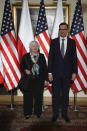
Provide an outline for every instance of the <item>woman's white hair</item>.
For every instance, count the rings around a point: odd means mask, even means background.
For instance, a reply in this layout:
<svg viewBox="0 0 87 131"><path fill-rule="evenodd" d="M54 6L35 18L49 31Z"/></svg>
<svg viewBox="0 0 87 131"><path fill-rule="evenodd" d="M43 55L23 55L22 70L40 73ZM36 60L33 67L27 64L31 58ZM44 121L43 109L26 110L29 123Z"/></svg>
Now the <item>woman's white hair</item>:
<svg viewBox="0 0 87 131"><path fill-rule="evenodd" d="M40 50L40 46L37 41L31 41L29 45L30 50L33 45L37 45Z"/></svg>

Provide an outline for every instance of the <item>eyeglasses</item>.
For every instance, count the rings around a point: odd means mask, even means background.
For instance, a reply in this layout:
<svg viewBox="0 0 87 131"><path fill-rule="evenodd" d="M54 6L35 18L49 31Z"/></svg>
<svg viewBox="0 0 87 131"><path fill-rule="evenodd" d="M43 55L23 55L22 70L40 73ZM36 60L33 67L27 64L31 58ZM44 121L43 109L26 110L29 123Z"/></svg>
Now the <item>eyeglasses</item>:
<svg viewBox="0 0 87 131"><path fill-rule="evenodd" d="M68 29L58 29L61 30L66 31Z"/></svg>

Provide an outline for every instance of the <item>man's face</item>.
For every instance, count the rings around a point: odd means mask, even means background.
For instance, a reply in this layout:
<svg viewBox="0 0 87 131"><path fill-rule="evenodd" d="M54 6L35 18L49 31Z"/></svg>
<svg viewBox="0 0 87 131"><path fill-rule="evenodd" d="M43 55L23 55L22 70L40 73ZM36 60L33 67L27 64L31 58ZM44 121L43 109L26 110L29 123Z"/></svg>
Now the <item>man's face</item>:
<svg viewBox="0 0 87 131"><path fill-rule="evenodd" d="M65 25L60 25L59 30L59 36L64 37L66 37L68 32L67 26Z"/></svg>

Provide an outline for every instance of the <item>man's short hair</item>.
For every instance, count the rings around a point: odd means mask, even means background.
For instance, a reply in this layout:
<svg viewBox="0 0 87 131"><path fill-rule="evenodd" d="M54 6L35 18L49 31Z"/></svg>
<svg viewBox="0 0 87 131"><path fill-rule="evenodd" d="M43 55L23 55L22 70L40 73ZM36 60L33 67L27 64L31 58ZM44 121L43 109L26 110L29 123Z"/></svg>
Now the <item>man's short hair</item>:
<svg viewBox="0 0 87 131"><path fill-rule="evenodd" d="M68 24L64 22L63 22L61 23L60 23L59 27L62 25L66 25L68 30Z"/></svg>

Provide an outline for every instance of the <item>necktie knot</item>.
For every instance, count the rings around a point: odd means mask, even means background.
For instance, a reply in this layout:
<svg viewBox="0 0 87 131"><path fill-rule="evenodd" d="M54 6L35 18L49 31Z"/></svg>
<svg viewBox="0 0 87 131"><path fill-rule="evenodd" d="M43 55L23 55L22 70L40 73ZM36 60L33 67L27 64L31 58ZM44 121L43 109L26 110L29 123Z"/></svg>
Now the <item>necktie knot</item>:
<svg viewBox="0 0 87 131"><path fill-rule="evenodd" d="M62 39L62 41L63 43L65 39Z"/></svg>

